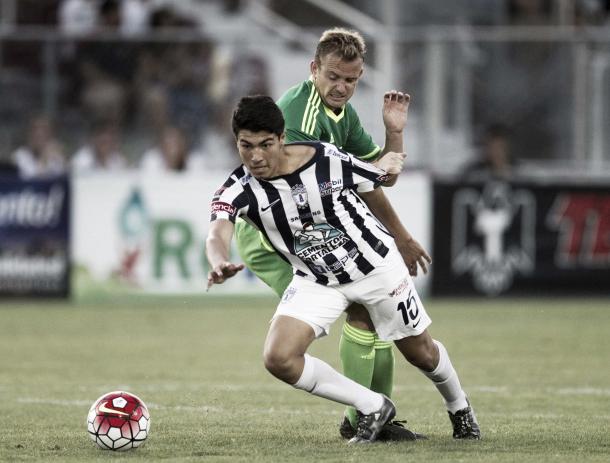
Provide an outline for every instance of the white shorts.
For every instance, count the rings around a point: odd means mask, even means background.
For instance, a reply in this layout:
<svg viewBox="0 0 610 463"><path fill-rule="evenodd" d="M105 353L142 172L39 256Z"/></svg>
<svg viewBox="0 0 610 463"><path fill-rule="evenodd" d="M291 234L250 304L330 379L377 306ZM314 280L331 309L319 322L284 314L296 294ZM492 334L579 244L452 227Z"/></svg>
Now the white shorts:
<svg viewBox="0 0 610 463"><path fill-rule="evenodd" d="M317 338L328 334L332 323L337 320L348 306L354 301L366 306L380 340L391 341L420 334L432 323L418 295L405 264L401 260L391 262L374 270L369 274L358 281L331 287L319 284L300 276L295 276L284 293L273 318L282 315L293 317L307 323L313 328Z"/></svg>

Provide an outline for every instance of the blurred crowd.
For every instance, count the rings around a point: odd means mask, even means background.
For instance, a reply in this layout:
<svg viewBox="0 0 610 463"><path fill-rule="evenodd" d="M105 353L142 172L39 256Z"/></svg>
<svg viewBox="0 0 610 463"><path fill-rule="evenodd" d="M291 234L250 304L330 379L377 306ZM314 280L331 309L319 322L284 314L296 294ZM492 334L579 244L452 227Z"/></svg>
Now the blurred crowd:
<svg viewBox="0 0 610 463"><path fill-rule="evenodd" d="M0 100L9 102L2 110L17 127L18 138L11 140L16 148L4 159L0 168L5 172L15 171L27 178L58 174L70 170L78 173L103 170L115 171L135 167L147 171L180 171L200 170L214 166L234 166L237 158L224 159L228 146L233 143L229 125L232 93L268 92L265 63L256 56L220 57L215 42L206 35L203 22L180 8L180 2L156 0L38 0L34 9L31 1L18 2L17 20L22 25L43 25L55 27L63 36L57 43L56 84L57 99L53 116L40 108L41 97L35 91L26 93L10 112L10 70L19 71L19 83L15 83L12 93L20 93L28 79L37 80L42 71L39 57L44 52L39 42L3 42L3 70L7 71L0 94ZM222 1L229 15L238 11L239 1ZM225 86L211 85L212 78L228 81Z"/></svg>
<svg viewBox="0 0 610 463"><path fill-rule="evenodd" d="M0 44L0 119L0 171L20 173L24 177L52 175L70 170L77 172L138 168L144 171L193 171L214 167L231 167L238 161L229 125L231 108L239 96L254 93L272 94L268 65L263 49L257 53L236 46L229 51L206 33L205 18L180 8L190 3L218 3L228 16L239 14L247 0L68 0L10 0L16 7L15 22L19 27L44 26L53 28L59 34L52 41L5 38ZM494 164L490 159L510 159L500 162L499 175L506 177L518 158L543 159L569 158L573 98L564 91L571 88L575 66L571 52L565 44L543 41L491 42L466 47L458 44L447 58L450 69L468 62L472 74L471 123L480 158L464 166L465 172L485 172ZM433 3L426 0L400 0L395 25L452 24L533 26L610 24L610 0L461 0ZM398 51L400 86L414 95L424 95L423 80L424 47L417 42L400 47ZM307 2L268 0L268 6L301 26L323 28L339 24L337 18L323 16ZM344 0L348 4L383 22L384 10L376 1ZM422 113L424 98L415 98L411 110ZM369 43L371 62L375 54L375 43ZM457 99L456 95L448 95L449 102ZM459 74L449 72L449 80Z"/></svg>

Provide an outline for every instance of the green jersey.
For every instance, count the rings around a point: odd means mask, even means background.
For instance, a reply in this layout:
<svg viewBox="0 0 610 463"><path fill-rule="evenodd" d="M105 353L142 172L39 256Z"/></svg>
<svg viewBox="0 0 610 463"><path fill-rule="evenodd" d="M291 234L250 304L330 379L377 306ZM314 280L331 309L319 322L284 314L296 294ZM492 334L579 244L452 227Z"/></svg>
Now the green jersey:
<svg viewBox="0 0 610 463"><path fill-rule="evenodd" d="M351 104L347 103L338 114L324 104L311 79L289 89L277 102L285 118L285 130L286 142L309 140L319 140L331 143L363 160L372 161L380 154L381 148L374 143L370 135L363 129L358 116Z"/></svg>

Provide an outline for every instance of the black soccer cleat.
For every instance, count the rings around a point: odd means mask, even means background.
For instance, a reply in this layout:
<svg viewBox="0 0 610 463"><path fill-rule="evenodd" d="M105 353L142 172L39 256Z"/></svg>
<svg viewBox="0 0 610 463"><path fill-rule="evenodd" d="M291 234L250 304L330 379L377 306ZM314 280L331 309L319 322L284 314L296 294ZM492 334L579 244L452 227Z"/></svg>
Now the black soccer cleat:
<svg viewBox="0 0 610 463"><path fill-rule="evenodd" d="M351 423L348 418L344 416L343 420L340 425L339 430L341 437L348 440L355 436L356 432L356 430L352 427Z"/></svg>
<svg viewBox="0 0 610 463"><path fill-rule="evenodd" d="M473 410L467 398L468 405L467 407L457 411L453 414L448 412L453 428L453 439L466 439L477 440L481 439L481 433L479 425Z"/></svg>
<svg viewBox="0 0 610 463"><path fill-rule="evenodd" d="M405 421L392 421L385 424L377 436L377 441L383 442L396 441L406 441L425 440L428 438L425 435L414 432L404 426ZM348 418L345 416L339 428L340 435L345 439L350 439L355 436L356 431L352 426Z"/></svg>
<svg viewBox="0 0 610 463"><path fill-rule="evenodd" d="M389 422L395 415L395 407L391 400L382 394L383 400L381 408L376 412L366 415L360 414L358 418L358 423L355 436L350 439L348 443L351 444L362 444L371 443L377 440L378 435L385 424Z"/></svg>
<svg viewBox="0 0 610 463"><path fill-rule="evenodd" d="M385 424L377 437L377 441L381 441L385 442L390 441L404 441L427 440L427 436L411 431L403 425L407 422L405 421L392 421Z"/></svg>

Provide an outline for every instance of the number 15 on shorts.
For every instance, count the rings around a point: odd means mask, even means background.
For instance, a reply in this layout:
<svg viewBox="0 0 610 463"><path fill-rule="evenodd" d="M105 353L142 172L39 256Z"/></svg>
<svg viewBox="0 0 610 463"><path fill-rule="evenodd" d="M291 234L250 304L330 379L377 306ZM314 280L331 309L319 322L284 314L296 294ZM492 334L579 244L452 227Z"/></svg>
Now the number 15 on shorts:
<svg viewBox="0 0 610 463"><path fill-rule="evenodd" d="M420 311L418 303L411 290L409 290L408 296L406 300L398 304L397 311L400 311L405 325L411 325L412 328L416 328L419 324L420 320Z"/></svg>

